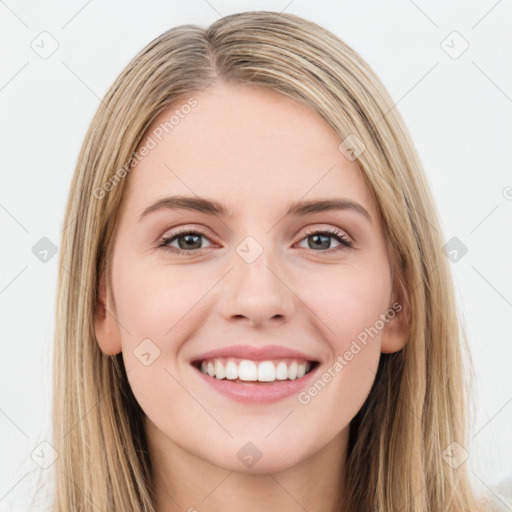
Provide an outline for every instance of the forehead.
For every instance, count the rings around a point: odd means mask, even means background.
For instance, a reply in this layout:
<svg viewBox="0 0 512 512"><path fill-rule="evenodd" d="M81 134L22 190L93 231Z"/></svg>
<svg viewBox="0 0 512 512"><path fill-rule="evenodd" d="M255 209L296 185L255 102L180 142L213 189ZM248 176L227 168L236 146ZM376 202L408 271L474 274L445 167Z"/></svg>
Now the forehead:
<svg viewBox="0 0 512 512"><path fill-rule="evenodd" d="M140 209L146 207L148 202L168 193L214 197L231 206L249 204L257 208L269 202L288 204L301 198L312 199L336 195L359 201L371 212L375 212L371 194L356 163L347 159L338 148L342 139L316 112L296 100L269 89L253 86L216 83L203 92L195 93L177 102L158 116L145 134L142 145L151 137L153 148L131 169L124 200Z"/></svg>

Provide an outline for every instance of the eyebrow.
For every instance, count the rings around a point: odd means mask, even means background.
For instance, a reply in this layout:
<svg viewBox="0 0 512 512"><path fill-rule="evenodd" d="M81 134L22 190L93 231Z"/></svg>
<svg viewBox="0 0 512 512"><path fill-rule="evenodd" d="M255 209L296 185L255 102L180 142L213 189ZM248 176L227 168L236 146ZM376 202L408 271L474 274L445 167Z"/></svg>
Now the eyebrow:
<svg viewBox="0 0 512 512"><path fill-rule="evenodd" d="M169 196L159 200L145 209L139 217L139 222L149 214L156 211L165 210L184 209L221 217L233 217L233 215L223 204L213 200L197 196ZM326 211L345 210L354 211L362 215L371 223L373 222L371 217L367 210L360 204L345 198L327 198L320 200L300 200L292 203L284 216L302 216Z"/></svg>

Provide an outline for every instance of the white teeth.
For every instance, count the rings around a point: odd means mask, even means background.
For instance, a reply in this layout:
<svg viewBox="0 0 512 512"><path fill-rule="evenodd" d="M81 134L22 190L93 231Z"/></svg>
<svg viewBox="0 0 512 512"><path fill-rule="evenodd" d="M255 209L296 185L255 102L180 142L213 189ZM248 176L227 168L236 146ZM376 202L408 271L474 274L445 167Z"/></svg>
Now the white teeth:
<svg viewBox="0 0 512 512"><path fill-rule="evenodd" d="M229 361L226 366L226 378L230 380L234 380L238 378L239 370L239 366L235 363L233 361Z"/></svg>
<svg viewBox="0 0 512 512"><path fill-rule="evenodd" d="M265 361L255 361L244 359L243 360L231 358L216 358L208 361L202 361L201 366L202 373L219 379L250 381L269 382L298 379L303 377L307 373L310 368L310 363L306 361L294 360L273 361L269 360Z"/></svg>
<svg viewBox="0 0 512 512"><path fill-rule="evenodd" d="M284 380L288 379L288 369L285 362L280 361L282 362L279 362L276 368L276 379L279 380Z"/></svg>
<svg viewBox="0 0 512 512"><path fill-rule="evenodd" d="M217 379L223 379L225 376L225 371L224 367L221 362L217 360L215 363L215 375Z"/></svg>
<svg viewBox="0 0 512 512"><path fill-rule="evenodd" d="M275 380L275 367L271 361L264 361L259 364L258 369L258 381L270 382Z"/></svg>
<svg viewBox="0 0 512 512"><path fill-rule="evenodd" d="M239 365L239 379L245 381L254 381L258 380L258 369L256 365L253 361L247 360L242 360Z"/></svg>
<svg viewBox="0 0 512 512"><path fill-rule="evenodd" d="M288 371L288 377L293 380L294 379L297 377L297 364L295 361L289 366Z"/></svg>

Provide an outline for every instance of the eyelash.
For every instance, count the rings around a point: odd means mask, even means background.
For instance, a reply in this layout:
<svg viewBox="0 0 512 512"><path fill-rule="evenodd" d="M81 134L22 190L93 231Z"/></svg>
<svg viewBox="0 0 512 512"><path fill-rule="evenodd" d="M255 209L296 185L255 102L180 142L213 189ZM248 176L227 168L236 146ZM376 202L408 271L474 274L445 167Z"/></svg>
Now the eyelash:
<svg viewBox="0 0 512 512"><path fill-rule="evenodd" d="M353 248L353 243L341 232L335 229L320 229L318 230L311 230L306 232L300 241L315 234L326 235L337 240L341 245L335 248L324 251L315 251L313 252L328 253L335 252L346 249ZM166 245L181 236L192 235L199 235L208 238L208 237L199 231L190 229L185 229L187 230L178 231L162 238L157 246L171 253L181 255L191 254L202 249L193 249L188 251Z"/></svg>

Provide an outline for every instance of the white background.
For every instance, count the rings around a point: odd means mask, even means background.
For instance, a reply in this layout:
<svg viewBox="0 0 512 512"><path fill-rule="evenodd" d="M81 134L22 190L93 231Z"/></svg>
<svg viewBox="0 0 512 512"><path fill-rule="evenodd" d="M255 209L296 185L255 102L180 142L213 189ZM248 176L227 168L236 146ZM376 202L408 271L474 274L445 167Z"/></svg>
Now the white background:
<svg viewBox="0 0 512 512"><path fill-rule="evenodd" d="M89 124L105 92L132 57L150 41L173 26L190 23L206 26L222 16L247 10L285 11L309 18L335 33L363 56L385 84L407 124L415 142L440 211L445 241L457 236L468 248L467 254L452 266L461 316L466 326L475 367L475 416L468 459L476 485L494 486L512 475L512 340L511 333L512 303L512 57L512 2L507 0L433 2L405 0L356 2L256 1L213 0L122 2L76 1L30 2L2 0L0 4L0 163L1 167L0 214L2 245L0 265L0 310L2 314L0 352L0 512L26 510L32 482L42 471L29 455L43 440L50 440L52 353L58 256L43 264L32 252L32 247L44 236L59 247L65 204L78 153ZM30 46L44 30L59 43L56 51L44 60ZM461 48L452 31L457 31L470 45L456 60L446 53L442 43Z"/></svg>

